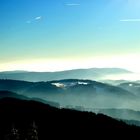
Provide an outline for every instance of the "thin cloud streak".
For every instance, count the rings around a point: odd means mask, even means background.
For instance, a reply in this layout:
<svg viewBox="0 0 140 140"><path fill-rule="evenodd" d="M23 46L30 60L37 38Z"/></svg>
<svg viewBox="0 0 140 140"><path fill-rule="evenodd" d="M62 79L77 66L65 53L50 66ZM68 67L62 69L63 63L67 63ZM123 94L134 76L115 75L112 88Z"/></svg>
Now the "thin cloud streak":
<svg viewBox="0 0 140 140"><path fill-rule="evenodd" d="M122 19L119 21L124 22L140 22L140 19Z"/></svg>
<svg viewBox="0 0 140 140"><path fill-rule="evenodd" d="M78 3L68 3L64 5L68 6L80 6L80 4Z"/></svg>
<svg viewBox="0 0 140 140"><path fill-rule="evenodd" d="M39 17L35 17L35 20L41 20L42 18L42 16L37 16Z"/></svg>
<svg viewBox="0 0 140 140"><path fill-rule="evenodd" d="M38 16L36 17L31 20L27 20L26 23L29 24L35 21L41 20L42 18L42 16Z"/></svg>

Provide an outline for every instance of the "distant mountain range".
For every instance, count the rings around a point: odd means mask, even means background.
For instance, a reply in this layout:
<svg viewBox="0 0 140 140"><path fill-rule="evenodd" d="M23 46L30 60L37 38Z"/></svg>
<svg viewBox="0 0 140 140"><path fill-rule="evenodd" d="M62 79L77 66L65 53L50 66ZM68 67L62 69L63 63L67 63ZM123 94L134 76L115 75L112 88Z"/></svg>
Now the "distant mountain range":
<svg viewBox="0 0 140 140"><path fill-rule="evenodd" d="M139 105L140 98L134 93L127 90L122 87L115 86L99 82L90 80L69 79L65 79L67 80L59 80L44 82L30 82L14 80L0 80L0 90L5 91L11 91L30 98L39 98L44 100L56 102L63 106L69 105L80 106L82 105L87 108L92 108L90 107L97 108L116 108L121 107L134 109L138 110L139 107L140 109L140 103Z"/></svg>
<svg viewBox="0 0 140 140"><path fill-rule="evenodd" d="M116 68L91 68L89 69L78 69L70 70L55 72L37 72L19 71L12 71L0 72L0 79L5 79L22 80L35 82L38 81L49 81L53 80L70 79L88 79L95 80L104 79L104 77L111 75L127 74L131 74L132 72L129 71L124 69Z"/></svg>
<svg viewBox="0 0 140 140"><path fill-rule="evenodd" d="M0 99L7 98L5 97L11 98L30 101L31 100L37 101L59 108L72 108L77 110L86 111L97 112L98 108L98 113L102 113L109 116L126 121L128 123L138 125L140 122L139 118L140 114L140 81L121 80L117 80L105 79L103 78L111 75L118 76L122 74L134 74L131 72L123 69L115 68L93 68L91 69L81 69L71 70L56 72L39 72L17 71L12 71L0 72Z"/></svg>
<svg viewBox="0 0 140 140"><path fill-rule="evenodd" d="M30 82L14 80L0 80L0 90L5 90L15 92L24 95L37 95L37 94L41 96L43 93L43 95L52 94L69 94L82 95L82 94L86 95L90 94L91 95L96 95L103 96L101 95L109 96L109 95L117 97L134 98L135 98L135 95L132 93L120 87L115 86L99 82L90 80L69 79L68 79L64 80L59 80L44 82Z"/></svg>
<svg viewBox="0 0 140 140"><path fill-rule="evenodd" d="M25 100L33 100L37 101L54 106L59 108L63 108L67 107L74 108L79 110L79 108L88 111L96 112L97 110L93 110L97 108L98 108L99 112L99 113L103 113L112 117L125 120L131 121L130 123L132 124L137 122L140 121L139 118L138 120L140 113L137 111L140 111L140 97L138 93L136 94L133 89L138 88L139 84L129 83L126 82L127 81L122 81L125 82L115 86L112 85L90 80L70 79L66 79L64 80L56 80L45 82L31 82L15 80L0 80L0 98L3 98L7 97ZM130 90L128 89L129 85L132 89Z"/></svg>

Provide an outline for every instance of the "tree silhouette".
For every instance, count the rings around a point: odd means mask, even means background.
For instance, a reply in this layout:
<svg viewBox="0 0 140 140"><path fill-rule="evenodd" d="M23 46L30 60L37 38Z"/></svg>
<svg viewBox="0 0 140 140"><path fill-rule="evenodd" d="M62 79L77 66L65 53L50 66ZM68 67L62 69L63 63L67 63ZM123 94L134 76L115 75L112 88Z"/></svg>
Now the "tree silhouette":
<svg viewBox="0 0 140 140"><path fill-rule="evenodd" d="M18 129L16 128L14 124L13 124L11 129L9 133L6 135L5 139L8 140L20 140L19 133Z"/></svg>
<svg viewBox="0 0 140 140"><path fill-rule="evenodd" d="M27 136L26 140L38 140L38 134L37 127L34 121L33 122L27 132Z"/></svg>

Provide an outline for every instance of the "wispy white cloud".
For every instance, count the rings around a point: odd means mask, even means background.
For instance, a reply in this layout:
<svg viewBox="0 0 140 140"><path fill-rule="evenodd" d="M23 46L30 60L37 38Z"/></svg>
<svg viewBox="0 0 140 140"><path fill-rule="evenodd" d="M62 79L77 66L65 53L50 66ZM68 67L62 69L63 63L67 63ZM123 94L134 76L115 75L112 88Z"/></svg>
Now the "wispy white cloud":
<svg viewBox="0 0 140 140"><path fill-rule="evenodd" d="M80 6L80 4L78 3L67 3L64 5L69 6Z"/></svg>
<svg viewBox="0 0 140 140"><path fill-rule="evenodd" d="M42 16L37 16L39 17L35 17L35 20L41 20L42 18Z"/></svg>
<svg viewBox="0 0 140 140"><path fill-rule="evenodd" d="M38 16L30 20L27 20L26 23L28 24L33 23L35 21L41 20L42 18L42 16Z"/></svg>
<svg viewBox="0 0 140 140"><path fill-rule="evenodd" d="M140 19L122 19L119 21L124 22L140 22Z"/></svg>

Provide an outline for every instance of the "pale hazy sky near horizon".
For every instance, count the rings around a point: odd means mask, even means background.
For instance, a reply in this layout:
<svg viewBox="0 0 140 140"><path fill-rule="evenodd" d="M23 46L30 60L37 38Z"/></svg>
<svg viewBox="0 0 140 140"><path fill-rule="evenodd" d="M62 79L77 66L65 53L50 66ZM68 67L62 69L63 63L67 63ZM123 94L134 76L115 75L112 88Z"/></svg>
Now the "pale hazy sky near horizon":
<svg viewBox="0 0 140 140"><path fill-rule="evenodd" d="M140 73L140 67L139 63L140 59L140 0L0 0L0 71L9 70L18 70L41 71L53 71L77 68L106 67L118 67L123 68Z"/></svg>

